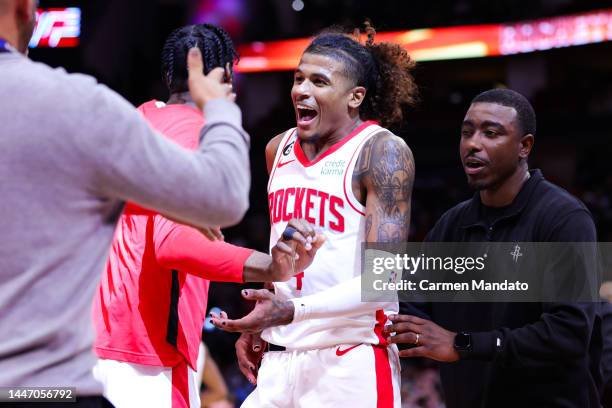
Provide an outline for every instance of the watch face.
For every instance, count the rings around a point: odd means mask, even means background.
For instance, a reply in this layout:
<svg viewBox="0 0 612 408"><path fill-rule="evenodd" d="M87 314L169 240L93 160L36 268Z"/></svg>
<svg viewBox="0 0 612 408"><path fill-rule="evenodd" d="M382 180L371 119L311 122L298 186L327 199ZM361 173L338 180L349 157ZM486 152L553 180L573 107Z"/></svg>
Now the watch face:
<svg viewBox="0 0 612 408"><path fill-rule="evenodd" d="M460 350L464 350L468 349L471 345L471 338L470 334L466 333L458 333L455 337L455 348Z"/></svg>

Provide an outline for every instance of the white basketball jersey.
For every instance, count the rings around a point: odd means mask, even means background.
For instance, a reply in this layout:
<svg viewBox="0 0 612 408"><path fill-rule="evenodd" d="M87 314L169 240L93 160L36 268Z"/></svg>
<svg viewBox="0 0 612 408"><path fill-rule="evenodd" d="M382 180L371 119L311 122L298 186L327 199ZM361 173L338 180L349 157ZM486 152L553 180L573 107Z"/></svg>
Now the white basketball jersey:
<svg viewBox="0 0 612 408"><path fill-rule="evenodd" d="M268 196L271 226L270 247L276 245L290 218L302 218L314 225L317 230L325 235L326 241L318 251L311 266L287 282L274 283L276 294L283 299L299 298L319 292L360 275L361 270L361 246L365 238L365 208L353 194L352 177L357 158L366 141L384 129L372 122L365 122L314 160L310 162L302 150L294 127L284 134L276 154L268 185ZM376 323L385 318L383 312L379 311L360 316L317 319L312 319L266 329L262 336L267 342L293 349L310 349L334 346L340 344L379 343L381 337L374 330Z"/></svg>

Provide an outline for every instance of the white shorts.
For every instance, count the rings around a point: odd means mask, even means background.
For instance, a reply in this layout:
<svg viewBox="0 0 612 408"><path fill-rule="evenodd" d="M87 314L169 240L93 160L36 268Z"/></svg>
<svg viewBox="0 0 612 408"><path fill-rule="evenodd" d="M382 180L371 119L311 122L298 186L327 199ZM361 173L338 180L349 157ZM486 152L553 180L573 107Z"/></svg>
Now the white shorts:
<svg viewBox="0 0 612 408"><path fill-rule="evenodd" d="M360 345L342 345L330 348L300 351L277 351L265 353L258 374L256 388L243 403L242 408L311 408L315 407L376 408L401 408L400 387L400 366L397 346L382 347L362 344Z"/></svg>
<svg viewBox="0 0 612 408"><path fill-rule="evenodd" d="M200 385L197 381L197 374L185 361L174 367L166 367L150 366L105 359L99 359L93 371L95 378L104 385L104 396L117 408L133 408L137 407L158 408L200 408L200 399L199 395Z"/></svg>

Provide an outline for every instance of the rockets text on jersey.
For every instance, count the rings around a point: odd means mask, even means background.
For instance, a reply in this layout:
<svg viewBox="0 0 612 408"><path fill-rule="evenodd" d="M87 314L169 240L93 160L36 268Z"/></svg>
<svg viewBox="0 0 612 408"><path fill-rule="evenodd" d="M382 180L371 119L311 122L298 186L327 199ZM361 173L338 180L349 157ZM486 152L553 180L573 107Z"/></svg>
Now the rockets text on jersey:
<svg viewBox="0 0 612 408"><path fill-rule="evenodd" d="M286 222L293 218L302 218L316 226L327 228L339 232L344 232L344 218L341 212L345 205L344 200L340 197L329 194L325 192L310 188L300 188L291 187L284 189L279 189L268 195L270 216L273 223L277 223L281 221ZM288 202L293 202L293 205L289 209ZM314 208L320 209L316 212Z"/></svg>

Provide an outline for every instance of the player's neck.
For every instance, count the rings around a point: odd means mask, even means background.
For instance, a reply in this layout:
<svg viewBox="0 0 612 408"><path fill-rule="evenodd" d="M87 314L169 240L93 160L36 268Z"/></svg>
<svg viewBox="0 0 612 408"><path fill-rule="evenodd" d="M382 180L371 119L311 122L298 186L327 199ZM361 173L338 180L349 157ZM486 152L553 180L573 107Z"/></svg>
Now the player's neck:
<svg viewBox="0 0 612 408"><path fill-rule="evenodd" d="M322 154L334 145L352 133L357 127L364 122L357 116L344 124L344 125L336 129L328 135L318 138L313 141L301 141L301 146L303 151L310 160L314 160L317 157Z"/></svg>
<svg viewBox="0 0 612 408"><path fill-rule="evenodd" d="M171 104L188 104L193 106L197 106L196 105L191 96L189 92L183 92L179 93L172 93L169 98L166 104L170 105Z"/></svg>

